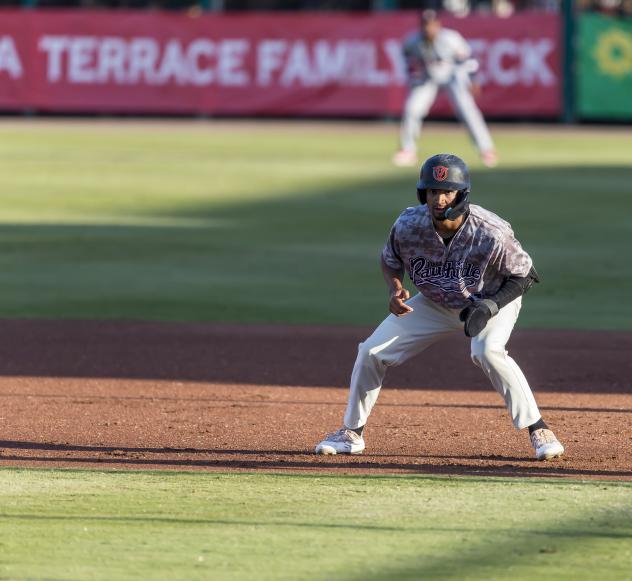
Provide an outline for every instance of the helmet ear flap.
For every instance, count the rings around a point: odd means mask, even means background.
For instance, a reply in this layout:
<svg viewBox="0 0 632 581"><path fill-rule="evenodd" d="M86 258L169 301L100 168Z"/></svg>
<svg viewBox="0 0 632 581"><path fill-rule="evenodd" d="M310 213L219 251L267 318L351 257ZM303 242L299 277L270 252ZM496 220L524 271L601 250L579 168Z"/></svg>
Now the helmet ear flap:
<svg viewBox="0 0 632 581"><path fill-rule="evenodd" d="M427 200L426 193L426 189L417 188L417 197L421 205L426 204Z"/></svg>
<svg viewBox="0 0 632 581"><path fill-rule="evenodd" d="M454 220L466 213L469 209L469 199L470 189L459 190L453 206L448 207L444 215L446 219L450 220Z"/></svg>

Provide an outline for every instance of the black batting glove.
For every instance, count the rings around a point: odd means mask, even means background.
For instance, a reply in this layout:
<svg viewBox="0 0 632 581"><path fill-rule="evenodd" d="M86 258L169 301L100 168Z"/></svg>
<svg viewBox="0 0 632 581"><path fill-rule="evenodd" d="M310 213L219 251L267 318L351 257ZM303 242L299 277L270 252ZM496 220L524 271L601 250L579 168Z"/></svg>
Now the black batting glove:
<svg viewBox="0 0 632 581"><path fill-rule="evenodd" d="M498 305L493 301L488 299L478 300L464 308L459 315L460 320L464 322L464 331L466 336L471 337L475 337L486 327L488 320L498 313Z"/></svg>

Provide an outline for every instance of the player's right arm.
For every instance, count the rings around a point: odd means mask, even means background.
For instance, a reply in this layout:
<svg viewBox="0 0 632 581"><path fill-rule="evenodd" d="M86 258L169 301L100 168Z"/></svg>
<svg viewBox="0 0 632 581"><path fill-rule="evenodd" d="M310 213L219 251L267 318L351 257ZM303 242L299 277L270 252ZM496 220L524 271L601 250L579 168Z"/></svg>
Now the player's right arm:
<svg viewBox="0 0 632 581"><path fill-rule="evenodd" d="M397 316L403 316L414 310L404 302L411 297L408 290L403 287L403 280L404 272L403 268L397 270L389 266L382 256L381 263L382 273L388 289L389 300L388 304L390 312Z"/></svg>
<svg viewBox="0 0 632 581"><path fill-rule="evenodd" d="M383 276L387 286L389 299L388 305L390 312L397 316L403 316L414 310L403 302L410 298L410 292L403 287L404 268L401 256L397 233L399 218L392 227L381 255L381 268Z"/></svg>
<svg viewBox="0 0 632 581"><path fill-rule="evenodd" d="M422 83L425 79L425 67L421 53L419 49L419 44L421 40L419 33L412 33L403 40L402 47L402 56L409 84L414 86Z"/></svg>

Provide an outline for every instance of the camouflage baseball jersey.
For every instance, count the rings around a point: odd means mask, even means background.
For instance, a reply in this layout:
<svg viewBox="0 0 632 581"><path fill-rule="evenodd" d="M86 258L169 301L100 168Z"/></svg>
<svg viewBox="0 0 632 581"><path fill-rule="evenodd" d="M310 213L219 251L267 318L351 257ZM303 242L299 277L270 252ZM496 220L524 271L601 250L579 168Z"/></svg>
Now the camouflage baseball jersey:
<svg viewBox="0 0 632 581"><path fill-rule="evenodd" d="M459 309L467 305L471 297L486 298L495 295L505 278L511 276L526 277L532 265L532 260L515 238L510 224L493 213L475 205L470 205L470 212L461 227L446 246L434 227L426 204L405 209L393 225L382 254L385 264L394 269L405 268L410 278L421 293L429 299L445 307Z"/></svg>

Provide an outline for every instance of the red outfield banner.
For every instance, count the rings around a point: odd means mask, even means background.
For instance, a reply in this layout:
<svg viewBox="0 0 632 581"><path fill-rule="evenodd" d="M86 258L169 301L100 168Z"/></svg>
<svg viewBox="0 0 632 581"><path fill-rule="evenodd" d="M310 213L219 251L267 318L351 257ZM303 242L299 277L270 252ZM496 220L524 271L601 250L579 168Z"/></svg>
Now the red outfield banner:
<svg viewBox="0 0 632 581"><path fill-rule="evenodd" d="M406 93L406 82L400 47L401 38L417 27L417 13L408 12L354 14L324 13L292 13L204 14L197 16L155 12L63 11L8 11L0 11L0 110L34 109L44 111L237 114L250 115L323 115L376 116L400 113ZM470 43L481 64L480 77L484 90L477 100L485 113L494 115L544 117L561 113L560 22L556 14L529 12L502 19L478 14L464 18L445 17L444 26L459 30ZM431 111L437 115L452 114L447 100L442 96Z"/></svg>

